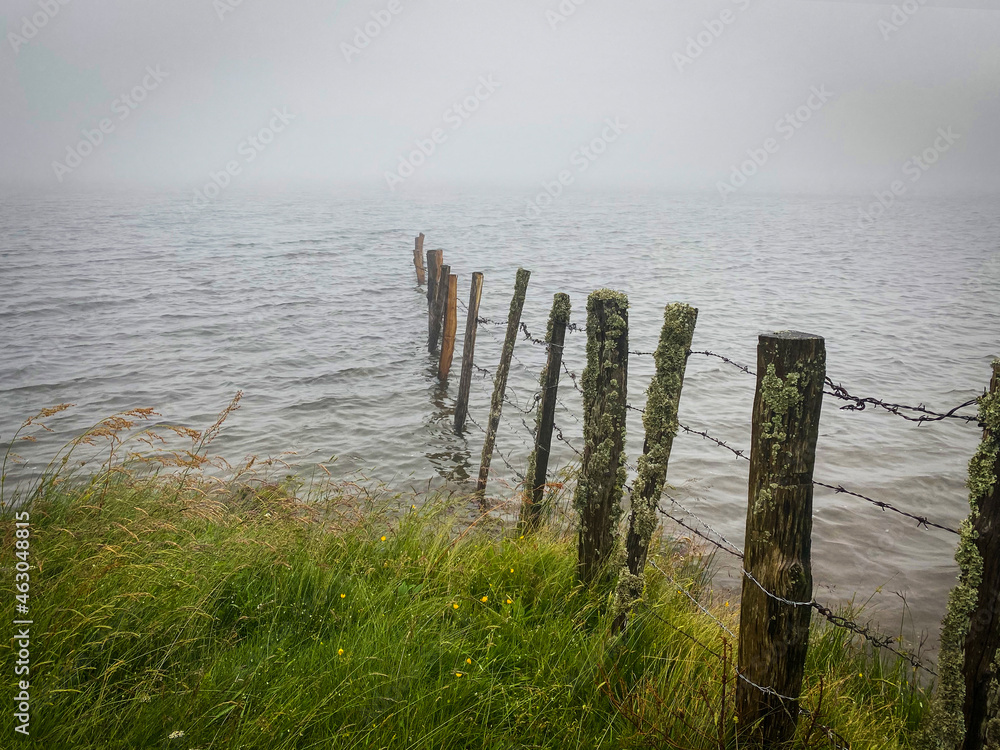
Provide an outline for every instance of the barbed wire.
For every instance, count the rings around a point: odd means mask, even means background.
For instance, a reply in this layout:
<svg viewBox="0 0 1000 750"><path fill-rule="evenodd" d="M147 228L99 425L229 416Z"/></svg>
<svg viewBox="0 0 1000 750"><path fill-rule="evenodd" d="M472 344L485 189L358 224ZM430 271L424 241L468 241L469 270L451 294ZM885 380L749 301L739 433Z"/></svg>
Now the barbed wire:
<svg viewBox="0 0 1000 750"><path fill-rule="evenodd" d="M657 506L657 511L665 517L721 550L727 553L742 559L742 553L737 553L700 531L696 528L689 525L663 509ZM629 487L630 492L633 490Z"/></svg>
<svg viewBox="0 0 1000 750"><path fill-rule="evenodd" d="M687 355L702 355L717 358L743 372L750 375L754 376L757 374L747 366L739 363L723 355L707 350L694 351L688 350Z"/></svg>
<svg viewBox="0 0 1000 750"><path fill-rule="evenodd" d="M714 534L732 549L724 550L737 557L744 558L744 551L737 545L729 540L721 533L673 497L666 491L661 494L668 499L671 503L679 508L685 513L693 518L710 532Z"/></svg>
<svg viewBox="0 0 1000 750"><path fill-rule="evenodd" d="M925 516L917 515L901 509L885 501L878 500L863 494L849 490L840 485L833 485L813 479L813 485L829 489L840 494L845 494L865 501L885 511L889 511L916 521L919 527L925 528L932 527L957 535L959 531L949 526L932 521ZM696 430L679 422L681 429L688 433L700 436L729 451L739 458L750 462L750 458L745 450L735 448L725 442L711 435L706 431Z"/></svg>
<svg viewBox="0 0 1000 750"><path fill-rule="evenodd" d="M845 617L836 614L829 608L812 599L808 601L800 601L790 600L773 593L764 586L748 571L744 568L741 573L751 581L767 596L772 599L788 606L813 608L833 625L850 631L855 634L860 636L877 648L887 650L909 663L914 667L925 671L932 675L937 676L936 672L922 663L915 655L894 648L892 644L897 640L891 636L879 636L870 625L863 626Z"/></svg>
<svg viewBox="0 0 1000 750"><path fill-rule="evenodd" d="M853 403L842 406L840 410L855 411L864 411L868 405L885 410L903 419L921 424L925 422L940 421L947 419L956 419L968 422L978 423L978 415L960 415L955 412L978 403L978 397L969 400L945 412L936 412L928 409L922 404L915 406L910 406L886 402L874 397L860 397L852 395L840 384L835 384L828 376L824 381L833 390L823 390L824 394ZM901 412L905 410L920 413L920 417L913 417Z"/></svg>

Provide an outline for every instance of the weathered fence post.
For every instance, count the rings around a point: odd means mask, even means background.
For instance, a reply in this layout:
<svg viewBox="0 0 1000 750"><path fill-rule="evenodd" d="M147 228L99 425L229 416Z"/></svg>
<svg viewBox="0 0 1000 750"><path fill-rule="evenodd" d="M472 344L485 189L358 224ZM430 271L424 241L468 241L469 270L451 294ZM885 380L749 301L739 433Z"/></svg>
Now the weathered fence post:
<svg viewBox="0 0 1000 750"><path fill-rule="evenodd" d="M990 392L979 399L979 421L984 427L983 439L969 464L968 484L971 513L963 525L956 557L960 570L958 583L949 596L947 613L943 622L938 666L939 680L917 747L953 750L983 750L1000 746L1000 360L994 360Z"/></svg>
<svg viewBox="0 0 1000 750"><path fill-rule="evenodd" d="M425 273L423 249L424 239L424 234L420 233L415 239L414 261L418 286L425 284Z"/></svg>
<svg viewBox="0 0 1000 750"><path fill-rule="evenodd" d="M584 429L585 443L581 471L574 499L574 506L580 514L577 572L580 580L588 585L597 580L610 560L622 511L622 490L626 475L624 448L626 420L628 345L628 301L625 294L602 288L590 294L587 305L587 364L583 373Z"/></svg>
<svg viewBox="0 0 1000 750"><path fill-rule="evenodd" d="M443 257L443 250L428 250L427 255L427 290L428 312L428 349L432 354L436 346L431 343L434 338L435 318L434 312L437 296L437 289Z"/></svg>
<svg viewBox="0 0 1000 750"><path fill-rule="evenodd" d="M789 331L760 335L757 362L757 384L753 410L750 471L740 621L738 662L741 679L737 679L736 704L739 726L746 740L769 747L788 741L794 733L799 713L798 705L808 644L812 594L811 550L813 474L825 375L825 343L822 337Z"/></svg>
<svg viewBox="0 0 1000 750"><path fill-rule="evenodd" d="M570 317L571 307L569 295L556 293L549 319L546 340L548 347L547 363L540 377L541 399L537 410L535 447L529 459L520 517L521 524L528 530L536 529L541 519L543 497L546 483L555 411L566 329Z"/></svg>
<svg viewBox="0 0 1000 750"><path fill-rule="evenodd" d="M479 272L474 272L472 278L466 329L463 347L462 368L459 391L455 409L455 430L457 434L461 435L464 429L467 416L474 360L474 354L478 323L478 317L483 285L483 274Z"/></svg>
<svg viewBox="0 0 1000 750"><path fill-rule="evenodd" d="M666 306L659 344L655 353L656 372L647 391L647 398L643 421L645 432L643 451L638 463L638 475L632 490L629 529L626 540L626 559L624 568L620 572L615 604L616 616L614 628L617 632L625 627L630 609L643 592L643 574L652 537L658 525L657 510L665 481L673 440L678 430L678 411L688 355L699 310L684 304L676 303Z"/></svg>
<svg viewBox="0 0 1000 750"><path fill-rule="evenodd" d="M438 354L446 303L448 294L450 273L451 269L450 265L444 264L440 266L438 278L435 288L435 298L431 310L431 324L429 346L430 353Z"/></svg>
<svg viewBox="0 0 1000 750"><path fill-rule="evenodd" d="M515 284L515 289L508 316L506 337L494 381L494 389L483 448L480 471L477 484L477 493L481 495L485 493L493 451L495 446L496 434L500 421L511 359L519 330L520 320L531 271L518 268Z"/></svg>
<svg viewBox="0 0 1000 750"><path fill-rule="evenodd" d="M439 365L439 377L442 381L446 380L450 372L454 354L457 325L457 275L449 274L447 282L447 292L444 304L444 328Z"/></svg>

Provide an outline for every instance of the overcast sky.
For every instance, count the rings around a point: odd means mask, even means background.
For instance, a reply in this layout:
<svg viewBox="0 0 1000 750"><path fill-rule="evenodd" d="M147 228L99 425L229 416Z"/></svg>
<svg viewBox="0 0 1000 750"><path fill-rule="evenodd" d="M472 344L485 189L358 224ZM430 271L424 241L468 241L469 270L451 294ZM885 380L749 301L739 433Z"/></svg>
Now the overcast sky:
<svg viewBox="0 0 1000 750"><path fill-rule="evenodd" d="M629 186L713 191L756 155L748 189L866 193L920 174L916 191L1000 191L1000 0L907 0L905 9L887 4L809 0L350 0L101 0L4 0L0 16L0 130L0 181L62 189L104 184L192 187L235 164L244 185L351 184L406 191L457 183L533 187L569 172L582 187ZM910 157L925 154L934 162L915 166ZM94 148L79 144L88 132Z"/></svg>

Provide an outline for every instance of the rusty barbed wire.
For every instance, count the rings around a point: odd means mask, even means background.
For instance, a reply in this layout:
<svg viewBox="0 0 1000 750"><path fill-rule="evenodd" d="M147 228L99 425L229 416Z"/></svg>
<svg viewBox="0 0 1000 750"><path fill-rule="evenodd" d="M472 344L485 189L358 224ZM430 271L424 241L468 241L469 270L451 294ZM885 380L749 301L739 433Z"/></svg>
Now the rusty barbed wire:
<svg viewBox="0 0 1000 750"><path fill-rule="evenodd" d="M937 412L928 409L922 404L915 406L910 406L886 402L874 397L860 397L852 395L840 384L836 384L827 376L824 381L833 390L824 390L823 393L839 399L853 402L839 408L848 411L864 411L868 405L882 409L906 420L921 424L925 422L942 421L946 419L956 419L968 422L974 422L978 424L978 415L960 415L955 412L978 403L978 397L969 400L945 412ZM901 412L905 410L920 413L920 417L913 417Z"/></svg>

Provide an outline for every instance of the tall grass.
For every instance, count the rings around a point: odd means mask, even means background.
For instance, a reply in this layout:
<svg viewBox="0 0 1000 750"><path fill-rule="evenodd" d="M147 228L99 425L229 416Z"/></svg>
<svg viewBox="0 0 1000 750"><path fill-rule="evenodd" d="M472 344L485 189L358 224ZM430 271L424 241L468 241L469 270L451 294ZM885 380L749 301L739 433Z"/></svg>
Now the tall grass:
<svg viewBox="0 0 1000 750"><path fill-rule="evenodd" d="M734 643L712 620L693 606L685 591L707 601L705 561L664 541L653 559L668 576L650 568L645 597L623 637L611 637L607 591L582 588L575 581L575 540L570 530L555 523L524 539L487 513L468 521L470 506L455 498L393 495L332 483L305 502L293 498L292 486L246 478L223 482L189 475L154 476L110 464L95 475L40 483L32 498L32 693L31 748L263 748L617 748L621 747L742 748L732 711ZM876 660L853 644L845 631L822 628L813 633L803 705L815 715L802 717L796 747L828 747L848 741L853 748L904 748L921 715L923 696L900 663ZM717 602L712 612L736 631L736 608ZM4 520L4 564L12 558L13 524ZM0 642L1 663L13 665L12 641ZM13 737L11 711L3 711L3 737ZM12 592L3 598L6 622L14 620Z"/></svg>

